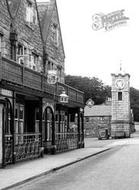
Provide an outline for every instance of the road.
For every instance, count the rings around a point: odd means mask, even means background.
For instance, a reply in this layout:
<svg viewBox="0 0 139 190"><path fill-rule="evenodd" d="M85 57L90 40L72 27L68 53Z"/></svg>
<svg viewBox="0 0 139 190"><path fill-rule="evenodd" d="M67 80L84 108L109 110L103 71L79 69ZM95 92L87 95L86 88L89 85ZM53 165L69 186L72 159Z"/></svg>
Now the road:
<svg viewBox="0 0 139 190"><path fill-rule="evenodd" d="M126 190L139 190L139 135L137 135L131 139L119 140L115 141L115 146L111 150L101 154L97 155L85 160L47 175L36 179L21 186L16 188L14 186L14 190L19 190L17 189L24 190L119 190L117 189ZM117 147L116 145L117 142Z"/></svg>

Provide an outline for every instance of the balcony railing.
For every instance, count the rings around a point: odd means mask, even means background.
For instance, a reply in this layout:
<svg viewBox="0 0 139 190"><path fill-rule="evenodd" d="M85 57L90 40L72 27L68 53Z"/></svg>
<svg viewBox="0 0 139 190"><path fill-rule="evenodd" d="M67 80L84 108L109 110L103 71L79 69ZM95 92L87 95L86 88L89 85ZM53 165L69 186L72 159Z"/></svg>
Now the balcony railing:
<svg viewBox="0 0 139 190"><path fill-rule="evenodd" d="M76 89L70 86L63 83L59 83L58 81L56 88L56 94L58 95L62 94L61 93L63 89L69 97L69 101L73 103L77 103L84 104L84 94L83 92Z"/></svg>
<svg viewBox="0 0 139 190"><path fill-rule="evenodd" d="M43 93L48 93L52 95L56 94L55 95L55 99L56 98L58 97L60 93L59 88L60 90L60 87L64 88L64 89L69 97L69 101L71 101L74 103L83 105L84 102L83 97L83 92L80 91L65 84L61 83L57 83L56 85L52 85L48 84L47 80L47 76L45 76L45 75L28 68L21 65L12 60L6 59L8 58L2 57L0 55L0 80L1 80L12 83L18 85L31 88L31 89L38 90Z"/></svg>

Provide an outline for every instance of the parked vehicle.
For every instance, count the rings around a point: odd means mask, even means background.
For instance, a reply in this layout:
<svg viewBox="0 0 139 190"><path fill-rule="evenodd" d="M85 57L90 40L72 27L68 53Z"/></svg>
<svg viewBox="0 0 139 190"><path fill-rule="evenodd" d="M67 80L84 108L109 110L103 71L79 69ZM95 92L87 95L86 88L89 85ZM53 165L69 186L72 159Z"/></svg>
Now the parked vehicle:
<svg viewBox="0 0 139 190"><path fill-rule="evenodd" d="M98 138L99 140L104 139L109 139L110 135L111 135L110 132L110 127L108 126L98 126Z"/></svg>

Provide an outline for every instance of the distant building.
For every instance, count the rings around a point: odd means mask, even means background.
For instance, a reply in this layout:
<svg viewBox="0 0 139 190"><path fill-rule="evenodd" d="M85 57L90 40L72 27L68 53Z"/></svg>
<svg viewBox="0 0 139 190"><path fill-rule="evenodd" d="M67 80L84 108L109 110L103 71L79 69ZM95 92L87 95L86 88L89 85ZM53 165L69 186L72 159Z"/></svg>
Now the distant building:
<svg viewBox="0 0 139 190"><path fill-rule="evenodd" d="M94 105L93 101L90 98L87 102L84 110L85 124L84 126L85 130L85 136L88 137L97 137L98 133L97 129L100 125L100 127L110 126L111 130L111 137L115 138L118 137L130 137L130 133L135 131L134 125L133 112L130 106L130 75L120 70L117 74L112 74L112 88L111 92L112 96L112 99L108 99L104 104L98 105Z"/></svg>
<svg viewBox="0 0 139 190"><path fill-rule="evenodd" d="M85 132L85 136L88 137L97 137L97 130L98 126L110 126L111 124L111 99L108 99L104 104L98 105L93 105L91 99L89 99L84 109L84 118L85 126L84 124Z"/></svg>

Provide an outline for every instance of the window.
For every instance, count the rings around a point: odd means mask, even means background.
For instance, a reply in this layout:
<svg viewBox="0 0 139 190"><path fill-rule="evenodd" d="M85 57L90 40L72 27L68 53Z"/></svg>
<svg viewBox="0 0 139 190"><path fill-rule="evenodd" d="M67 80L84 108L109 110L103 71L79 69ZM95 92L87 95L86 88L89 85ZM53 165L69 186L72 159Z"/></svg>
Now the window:
<svg viewBox="0 0 139 190"><path fill-rule="evenodd" d="M17 49L17 62L22 65L24 64L25 65L29 64L28 63L28 57L27 52L27 48L20 44L18 44Z"/></svg>
<svg viewBox="0 0 139 190"><path fill-rule="evenodd" d="M37 13L32 4L29 0L27 0L26 14L26 22L30 23L28 24L34 23L32 24L37 24Z"/></svg>
<svg viewBox="0 0 139 190"><path fill-rule="evenodd" d="M122 101L122 92L118 92L118 101Z"/></svg>
<svg viewBox="0 0 139 190"><path fill-rule="evenodd" d="M28 1L27 0L26 14L26 20L28 23L32 23L33 21L33 10L32 3Z"/></svg>
<svg viewBox="0 0 139 190"><path fill-rule="evenodd" d="M86 117L86 122L89 122L89 117Z"/></svg>
<svg viewBox="0 0 139 190"><path fill-rule="evenodd" d="M48 66L47 69L50 70L51 66L50 68L51 64L49 60L48 62Z"/></svg>
<svg viewBox="0 0 139 190"><path fill-rule="evenodd" d="M37 69L39 56L34 53L32 53L32 69L35 70L39 70Z"/></svg>
<svg viewBox="0 0 139 190"><path fill-rule="evenodd" d="M15 119L14 117L15 121L15 132L16 134L20 134L22 135L17 135L15 141L15 143L20 143L18 142L23 143L23 138L22 134L24 133L24 105L19 103L16 103L15 108Z"/></svg>
<svg viewBox="0 0 139 190"><path fill-rule="evenodd" d="M51 32L52 37L52 41L53 41L55 46L58 46L59 44L59 36L58 25L55 23L53 23L51 27L52 29L52 34Z"/></svg>
<svg viewBox="0 0 139 190"><path fill-rule="evenodd" d="M35 108L35 132L38 133L39 133L39 125L40 115L39 108Z"/></svg>
<svg viewBox="0 0 139 190"><path fill-rule="evenodd" d="M75 120L75 114L71 114L70 117L70 122L74 122Z"/></svg>

